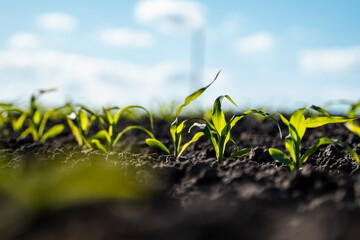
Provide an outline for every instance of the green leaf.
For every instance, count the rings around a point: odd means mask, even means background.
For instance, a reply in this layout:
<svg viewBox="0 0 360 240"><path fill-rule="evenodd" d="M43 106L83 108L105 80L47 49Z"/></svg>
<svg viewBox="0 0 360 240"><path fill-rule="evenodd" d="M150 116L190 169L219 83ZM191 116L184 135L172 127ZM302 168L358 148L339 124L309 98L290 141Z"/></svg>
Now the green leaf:
<svg viewBox="0 0 360 240"><path fill-rule="evenodd" d="M84 134L86 134L88 130L89 122L89 121L88 117L84 111L80 109L78 113L78 118L80 125L80 127Z"/></svg>
<svg viewBox="0 0 360 240"><path fill-rule="evenodd" d="M229 139L232 144L233 144L237 151L239 150L239 148L235 141L231 138Z"/></svg>
<svg viewBox="0 0 360 240"><path fill-rule="evenodd" d="M352 121L355 119L351 118L347 118L339 116L333 116L329 117L311 117L306 119L306 127L310 128L314 128L328 124L333 123L340 123Z"/></svg>
<svg viewBox="0 0 360 240"><path fill-rule="evenodd" d="M309 105L311 106L307 106L306 109L312 109L329 117L330 117L330 114L324 109L320 107L313 105Z"/></svg>
<svg viewBox="0 0 360 240"><path fill-rule="evenodd" d="M307 161L308 157L316 151L320 146L331 143L334 141L328 138L322 138L317 141L316 142L311 148L307 150L303 156L301 158L300 166Z"/></svg>
<svg viewBox="0 0 360 240"><path fill-rule="evenodd" d="M351 131L359 136L360 136L360 126L350 123L346 123L345 126Z"/></svg>
<svg viewBox="0 0 360 240"><path fill-rule="evenodd" d="M192 141L190 141L183 145L183 146L180 152L177 157L178 158L180 157L183 152L190 144L195 142L199 140L198 139L204 135L204 133L203 132L199 132L195 134L191 140Z"/></svg>
<svg viewBox="0 0 360 240"><path fill-rule="evenodd" d="M107 119L109 124L112 125L114 122L114 120L112 116L109 111L103 108L103 110Z"/></svg>
<svg viewBox="0 0 360 240"><path fill-rule="evenodd" d="M285 125L289 127L289 122L282 114L278 113L282 121Z"/></svg>
<svg viewBox="0 0 360 240"><path fill-rule="evenodd" d="M60 134L64 129L64 125L62 124L58 124L56 125L51 128L41 137L40 142L43 142L47 140L48 138L56 136Z"/></svg>
<svg viewBox="0 0 360 240"><path fill-rule="evenodd" d="M225 152L225 147L230 138L230 132L231 130L235 125L238 121L244 117L244 115L240 115L242 116L233 116L225 126L222 131L220 136L218 145L220 149L220 146L223 146L221 147Z"/></svg>
<svg viewBox="0 0 360 240"><path fill-rule="evenodd" d="M231 103L237 107L237 104L233 101L229 95L225 95L224 97L228 99Z"/></svg>
<svg viewBox="0 0 360 240"><path fill-rule="evenodd" d="M33 115L32 118L32 120L36 127L37 126L40 124L41 119L42 115L41 117L41 112L38 110L36 110Z"/></svg>
<svg viewBox="0 0 360 240"><path fill-rule="evenodd" d="M294 162L295 162L300 158L299 153L300 155L300 149L296 150L295 151L296 146L291 135L288 135L285 139L285 146ZM298 156L296 155L297 153L298 155Z"/></svg>
<svg viewBox="0 0 360 240"><path fill-rule="evenodd" d="M102 143L97 139L92 139L91 142L95 144L98 149L101 150L106 153L107 151L107 149L102 145L104 144L100 144Z"/></svg>
<svg viewBox="0 0 360 240"><path fill-rule="evenodd" d="M120 109L114 117L114 123L117 124L120 118L120 117L124 112L134 108L138 108L144 110L146 113L150 121L151 127L152 129L153 127L153 118L150 112L145 108L141 106L137 105L131 105L124 107Z"/></svg>
<svg viewBox="0 0 360 240"><path fill-rule="evenodd" d="M103 127L104 128L106 129L106 125L104 119L100 116L97 114L96 114L92 111L86 107L84 106L82 106L81 109L87 112L91 115L96 117L97 120L98 118L98 120Z"/></svg>
<svg viewBox="0 0 360 240"><path fill-rule="evenodd" d="M48 120L55 110L51 110L49 111L44 113L44 114L39 127L38 130L38 135L41 136L43 135L45 128L46 124Z"/></svg>
<svg viewBox="0 0 360 240"><path fill-rule="evenodd" d="M213 124L215 129L214 129L218 134L219 136L226 124L225 116L221 108L222 98L223 100L224 96L219 96L215 101L213 106L212 121Z"/></svg>
<svg viewBox="0 0 360 240"><path fill-rule="evenodd" d="M205 124L195 123L190 127L189 131L194 127L198 127L209 139L216 153L216 157L219 158L219 147L217 143L216 144L216 140L212 134L212 133L211 129Z"/></svg>
<svg viewBox="0 0 360 240"><path fill-rule="evenodd" d="M269 114L260 110L254 109L250 109L252 110L249 110L243 113L246 115L252 114L256 113L254 114L260 114L265 117L270 117L274 122L275 120L276 125L277 125L280 137L281 140L282 138L282 132L279 124L277 120ZM287 121L286 118L285 120Z"/></svg>
<svg viewBox="0 0 360 240"><path fill-rule="evenodd" d="M360 164L360 160L358 154L351 148L346 144L343 142L339 140L336 139L332 141L334 142L334 143L348 151L353 157L356 161L356 162Z"/></svg>
<svg viewBox="0 0 360 240"><path fill-rule="evenodd" d="M290 133L293 137L296 143L300 143L302 138L304 135L306 130L306 126L305 117L303 113L304 109L302 108L300 108L293 114L290 120L289 131Z"/></svg>
<svg viewBox="0 0 360 240"><path fill-rule="evenodd" d="M245 148L243 149L238 151L234 153L230 156L230 158L241 157L247 155L251 150L251 148Z"/></svg>
<svg viewBox="0 0 360 240"><path fill-rule="evenodd" d="M153 138L149 138L145 140L148 146L158 148L164 151L169 154L170 154L170 152L168 148L158 140Z"/></svg>
<svg viewBox="0 0 360 240"><path fill-rule="evenodd" d="M269 152L273 159L281 163L285 164L290 167L291 170L294 170L294 165L290 160L284 153L279 150L274 148L270 148L269 151Z"/></svg>
<svg viewBox="0 0 360 240"><path fill-rule="evenodd" d="M15 132L18 133L21 129L22 128L27 117L27 114L26 113L22 113L20 117L16 120L14 118L14 121L12 121L12 125Z"/></svg>
<svg viewBox="0 0 360 240"><path fill-rule="evenodd" d="M75 138L78 143L79 146L83 146L83 143L81 135L79 129L74 123L71 119L67 118L67 121L70 128Z"/></svg>
<svg viewBox="0 0 360 240"><path fill-rule="evenodd" d="M151 138L155 139L154 135L148 130L143 127L139 126L129 126L127 127L119 133L113 143L113 148L117 142L118 142L122 135L128 131L135 129L141 130L142 131L148 134Z"/></svg>
<svg viewBox="0 0 360 240"><path fill-rule="evenodd" d="M357 112L357 110L360 106L360 103L355 103L357 104L352 104L351 108L348 113L348 117L355 117Z"/></svg>
<svg viewBox="0 0 360 240"><path fill-rule="evenodd" d="M218 77L221 71L219 71L213 81L205 87L199 89L194 92L187 97L182 105L178 108L176 112L176 117L174 118L178 118L181 112L182 108L186 106L193 101L199 97L207 88L213 84L213 83Z"/></svg>
<svg viewBox="0 0 360 240"><path fill-rule="evenodd" d="M91 137L91 143L93 139L106 139L108 143L111 143L111 138L107 131L105 130L101 130L99 131L94 135Z"/></svg>
<svg viewBox="0 0 360 240"><path fill-rule="evenodd" d="M28 127L28 128L24 130L20 136L21 138L25 138L26 137L30 134L34 135L35 134L36 136L36 132L35 129L31 128L33 127Z"/></svg>

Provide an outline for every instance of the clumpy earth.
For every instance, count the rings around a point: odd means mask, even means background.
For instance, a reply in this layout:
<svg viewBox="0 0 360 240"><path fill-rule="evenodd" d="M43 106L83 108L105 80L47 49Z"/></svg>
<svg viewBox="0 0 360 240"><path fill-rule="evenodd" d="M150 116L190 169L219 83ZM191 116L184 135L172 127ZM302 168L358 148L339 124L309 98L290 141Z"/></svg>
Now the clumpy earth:
<svg viewBox="0 0 360 240"><path fill-rule="evenodd" d="M236 141L240 148L248 147L253 148L248 156L237 158L225 158L223 165L218 163L209 141L204 137L187 149L183 156L178 159L146 146L144 133L136 131L129 132L120 142L114 152L105 153L95 150L81 149L77 147L69 129L45 143L35 143L29 138L24 139L14 138L0 140L1 154L2 159L6 159L6 166L13 168L25 168L40 164L45 164L55 158L76 165L78 161L92 164L94 159L111 163L116 168L127 166L134 167L139 181L144 183L151 192L147 197L134 200L124 199L106 199L82 203L54 209L37 211L12 221L15 210L10 211L0 207L3 217L0 221L3 225L0 238L10 239L191 239L316 239L360 239L360 167L346 151L332 144L318 149L307 161L299 172L292 172L287 166L273 161L268 152L269 147L275 147L285 152L284 139L280 139L276 125L270 120L260 120L249 116L239 121L231 133L232 138ZM308 129L304 137L302 147L305 152L320 137L336 138L347 143L359 154L360 150L360 138L347 130L343 125L335 124L313 129ZM154 135L166 145L171 146L168 121L155 120ZM235 148L229 144L226 153L228 157ZM6 196L0 189L0 206ZM283 126L283 136L287 134L287 129ZM128 123L122 123L119 128L123 127ZM185 132L185 140L189 137Z"/></svg>

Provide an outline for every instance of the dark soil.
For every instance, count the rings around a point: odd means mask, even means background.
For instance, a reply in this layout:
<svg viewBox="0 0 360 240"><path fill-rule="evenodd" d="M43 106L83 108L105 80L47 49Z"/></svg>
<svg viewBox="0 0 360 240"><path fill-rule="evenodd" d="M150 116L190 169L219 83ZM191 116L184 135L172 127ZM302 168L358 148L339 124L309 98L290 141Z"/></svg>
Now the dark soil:
<svg viewBox="0 0 360 240"><path fill-rule="evenodd" d="M115 152L105 154L100 151L79 150L68 128L62 135L43 144L35 143L30 139L0 139L0 155L9 161L8 165L17 168L51 161L55 156L66 161L73 159L90 162L93 157L103 157L104 161L113 161L115 168L122 164L135 166L139 169L138 176L146 181L153 178L158 178L153 197L141 200L109 200L78 205L34 214L24 220L15 227L10 227L0 235L7 239L177 239L185 240L200 239L324 239L360 239L360 167L346 151L334 145L325 146L313 154L299 172L292 172L287 166L274 162L268 153L269 147L275 147L285 152L284 141L280 139L276 126L272 121L249 117L240 120L232 132L232 136L241 148L248 147L253 148L248 156L234 159L226 158L222 165L217 162L214 151L205 137L189 147L187 151L178 160L146 146L143 133L135 131L127 135L118 146ZM314 129L307 129L302 146L305 151L320 137L336 138L347 143L360 153L360 138L347 130L341 125L330 125ZM168 131L170 122L155 121L154 135L170 147L171 141ZM227 156L236 149L228 144ZM285 127L282 134L287 135Z"/></svg>

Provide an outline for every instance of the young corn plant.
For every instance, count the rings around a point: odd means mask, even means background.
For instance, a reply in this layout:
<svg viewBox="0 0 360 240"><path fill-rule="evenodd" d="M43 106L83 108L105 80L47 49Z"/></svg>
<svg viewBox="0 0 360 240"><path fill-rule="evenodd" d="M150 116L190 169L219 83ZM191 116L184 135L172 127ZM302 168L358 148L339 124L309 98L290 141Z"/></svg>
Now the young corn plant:
<svg viewBox="0 0 360 240"><path fill-rule="evenodd" d="M44 131L48 120L52 114L63 107L52 109L44 113L41 112L36 102L39 97L44 94L50 92L55 91L55 89L48 89L46 90L40 90L35 94L32 95L30 102L30 110L28 114L29 118L29 124L27 128L21 133L20 137L25 137L31 135L35 142L45 142L48 138L53 137L58 135L62 132L64 128L64 124L57 124L52 127L47 131ZM16 124L20 124L24 122L20 122ZM21 114L20 118L23 116Z"/></svg>
<svg viewBox="0 0 360 240"><path fill-rule="evenodd" d="M89 130L92 124L96 117L94 115L89 119L84 109L80 108L79 110L75 112L75 111L68 115L66 119L71 130L79 146L82 147L86 146L91 149L93 148L91 144L91 140L87 136Z"/></svg>
<svg viewBox="0 0 360 240"><path fill-rule="evenodd" d="M153 128L153 120L152 116L148 110L143 107L136 105L132 105L119 109L116 107L113 108L103 109L104 117L98 114L96 114L87 108L81 108L96 118L100 123L104 129L99 131L94 135L90 137L88 142L94 144L99 149L105 152L112 151L119 140L123 135L125 133L130 130L137 129L142 131L149 135L151 139L155 138L153 134L150 131L143 127L136 125L129 126L124 129L118 133L115 132L116 127L122 114L127 111L133 109L140 109L145 111L150 121L151 128ZM107 143L107 147L103 144L101 140L105 140ZM86 121L83 114L82 124L83 122L84 126ZM113 115L111 114L112 110L119 110ZM85 142L86 146L88 144Z"/></svg>
<svg viewBox="0 0 360 240"><path fill-rule="evenodd" d="M357 119L353 119L355 120L350 121L345 124L345 127L349 129L350 131L359 136L360 136L360 127L359 123ZM350 109L348 112L347 116L350 118L355 118L357 114L357 111L360 106L360 102L353 103L351 102L345 101L342 103L346 103L350 105Z"/></svg>
<svg viewBox="0 0 360 240"><path fill-rule="evenodd" d="M12 104L0 104L0 107L2 107L2 109L0 109L0 126L5 123L9 123L13 131L17 137L21 135L21 131L23 128L28 115L27 111L15 106Z"/></svg>
<svg viewBox="0 0 360 240"><path fill-rule="evenodd" d="M352 150L349 146L339 140L335 140L327 138L322 138L316 141L314 145L310 148L301 156L301 141L304 135L307 128L315 128L324 125L332 123L338 123L347 122L353 120L345 117L336 116L332 116L325 110L319 107L311 105L306 108L300 108L291 116L290 120L286 119L283 115L279 114L282 121L289 129L289 135L285 139L285 146L290 155L290 158L280 150L274 148L270 148L269 152L273 159L277 161L287 165L292 170L299 170L302 166L308 159L310 155L314 153L320 146L328 144L333 143L347 150L359 164L360 162L359 158L356 152ZM312 109L326 116L315 116L306 118L304 115L304 109Z"/></svg>
<svg viewBox="0 0 360 240"><path fill-rule="evenodd" d="M180 122L179 119L180 114L183 108L190 104L190 103L196 99L209 87L213 84L218 77L221 71L219 71L212 82L206 86L195 91L191 95L187 96L183 104L178 107L176 111L175 118L170 127L170 131L173 143L174 153L173 155L177 158L179 158L186 148L192 143L196 142L203 134L199 133L195 134L192 139L181 147L182 139L182 133L186 126L188 122L193 121L200 118L191 118ZM146 138L146 143L151 147L159 148L169 154L170 154L170 150L160 141L154 138Z"/></svg>
<svg viewBox="0 0 360 240"><path fill-rule="evenodd" d="M267 113L254 109L246 111L243 115L237 116L232 116L230 120L226 123L225 115L221 108L222 100L225 98L229 100L233 105L237 106L233 100L227 95L223 95L218 97L215 101L213 106L213 110L211 118L211 123L203 118L204 123L194 123L189 130L190 131L193 127L197 127L202 131L196 134L206 135L210 141L210 142L216 153L216 156L220 164L222 164L225 152L226 146L229 141L234 144L237 150L235 153L231 154L231 158L244 156L248 154L251 150L250 148L239 149L235 141L230 137L230 133L232 129L239 120L246 116L250 114L260 114L263 116L272 118L276 123L278 127L281 136L281 131L278 122L272 117Z"/></svg>

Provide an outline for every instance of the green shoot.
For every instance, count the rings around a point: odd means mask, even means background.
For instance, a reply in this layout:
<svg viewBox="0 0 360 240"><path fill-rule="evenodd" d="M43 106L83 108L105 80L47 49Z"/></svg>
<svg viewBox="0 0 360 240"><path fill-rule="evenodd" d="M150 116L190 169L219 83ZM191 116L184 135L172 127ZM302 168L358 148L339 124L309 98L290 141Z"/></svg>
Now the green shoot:
<svg viewBox="0 0 360 240"><path fill-rule="evenodd" d="M242 149L240 150L234 140L230 136L231 130L239 120L248 115L253 113L257 114L261 114L263 116L271 117L276 123L278 127L281 136L281 131L277 121L266 113L255 109L247 111L242 115L238 116L234 116L226 123L225 115L221 108L222 100L225 98L229 100L233 105L237 106L233 100L228 95L224 95L218 97L215 101L213 106L213 110L211 119L212 123L204 119L202 120L207 123L201 124L195 122L189 130L190 131L194 127L198 127L202 131L202 133L208 137L214 150L215 150L218 161L222 164L227 143L230 141L235 145L237 151L230 156L231 158L244 156L249 153L251 149L249 148Z"/></svg>
<svg viewBox="0 0 360 240"><path fill-rule="evenodd" d="M63 107L52 109L44 113L41 112L36 102L37 100L42 94L50 92L55 91L55 89L50 89L46 90L40 90L35 94L33 94L30 101L29 122L29 126L22 133L19 137L25 137L31 134L35 142L45 142L48 138L53 137L58 135L62 132L64 128L64 124L57 124L52 127L47 131L45 131L46 124L51 115Z"/></svg>
<svg viewBox="0 0 360 240"><path fill-rule="evenodd" d="M338 140L334 140L327 138L321 138L309 149L301 156L301 141L304 135L307 128L314 128L328 124L332 123L336 123L347 122L354 119L336 116L332 116L325 110L319 107L311 105L306 108L299 108L291 117L288 121L283 115L279 114L282 121L289 129L289 134L285 140L285 146L290 155L290 158L278 149L272 148L269 149L269 152L273 159L277 161L287 165L292 170L299 170L304 163L308 160L309 156L315 152L320 146L332 143L334 143L346 149L353 157L359 164L360 162L358 155L349 146L342 142ZM316 111L325 115L326 116L320 116L305 118L304 113L305 109L312 109Z"/></svg>
<svg viewBox="0 0 360 240"><path fill-rule="evenodd" d="M67 117L67 121L70 128L79 146L84 147L82 146L86 146L92 150L92 146L89 139L87 137L88 132L92 123L95 119L97 117L94 117L94 116L89 119L85 111L81 108L77 112L73 112L69 115Z"/></svg>
<svg viewBox="0 0 360 240"><path fill-rule="evenodd" d="M125 133L130 130L137 129L142 131L149 135L151 139L155 138L153 134L150 131L143 127L135 125L129 126L124 129L118 133L115 132L117 123L118 123L120 118L123 113L131 109L136 109L134 108L140 109L145 111L150 121L151 128L153 128L153 120L152 116L148 110L143 107L136 105L132 105L119 109L116 107L113 108L103 109L104 117L98 114L96 114L90 110L84 107L82 109L90 114L95 117L100 123L104 129L99 131L88 140L93 144L99 149L105 152L112 151L117 143L123 135ZM106 148L100 140L104 140L108 143ZM111 113L112 110L118 110L113 116ZM82 122L85 126L85 116Z"/></svg>
<svg viewBox="0 0 360 240"><path fill-rule="evenodd" d="M173 142L174 150L174 157L179 158L186 148L192 143L197 141L202 135L200 134L196 135L187 143L181 149L182 136L182 132L186 126L188 122L198 118L187 119L180 123L179 118L182 109L188 105L193 101L199 97L205 90L213 84L218 77L221 71L219 71L212 82L206 86L195 91L193 93L186 97L184 103L177 108L175 116L175 120L173 122L170 127L170 131ZM151 147L159 148L169 154L170 154L170 150L163 144L159 140L155 139L146 139L146 143Z"/></svg>

